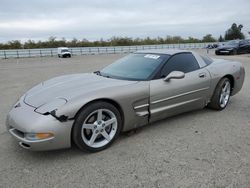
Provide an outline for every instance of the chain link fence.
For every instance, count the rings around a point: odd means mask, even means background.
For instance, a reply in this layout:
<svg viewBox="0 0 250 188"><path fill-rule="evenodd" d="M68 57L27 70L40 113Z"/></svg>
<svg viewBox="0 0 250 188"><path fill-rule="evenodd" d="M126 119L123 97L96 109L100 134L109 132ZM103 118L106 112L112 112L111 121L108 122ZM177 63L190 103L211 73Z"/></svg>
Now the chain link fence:
<svg viewBox="0 0 250 188"><path fill-rule="evenodd" d="M134 52L138 50L157 49L201 49L207 47L207 45L212 43L187 43L183 44L171 44L151 45L147 45L125 46L119 46L97 47L79 47L69 48L69 49L72 54L72 56L76 55L105 54L127 53ZM22 49L4 50L0 50L0 58L1 58L5 59L10 58L41 57L49 56L54 57L52 56L57 56L57 48L45 48L43 49Z"/></svg>

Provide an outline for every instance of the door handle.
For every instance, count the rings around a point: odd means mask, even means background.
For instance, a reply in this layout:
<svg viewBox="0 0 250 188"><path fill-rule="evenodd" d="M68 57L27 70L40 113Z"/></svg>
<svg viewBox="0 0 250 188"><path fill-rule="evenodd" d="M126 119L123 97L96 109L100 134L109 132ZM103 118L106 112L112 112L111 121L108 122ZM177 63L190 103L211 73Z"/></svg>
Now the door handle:
<svg viewBox="0 0 250 188"><path fill-rule="evenodd" d="M205 78L206 77L206 73L200 73L199 76L201 78Z"/></svg>

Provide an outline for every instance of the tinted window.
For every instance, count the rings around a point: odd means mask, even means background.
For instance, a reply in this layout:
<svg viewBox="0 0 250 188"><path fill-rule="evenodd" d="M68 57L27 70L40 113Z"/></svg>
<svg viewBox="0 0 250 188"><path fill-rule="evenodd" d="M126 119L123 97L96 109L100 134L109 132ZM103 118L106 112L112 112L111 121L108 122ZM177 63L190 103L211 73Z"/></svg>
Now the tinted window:
<svg viewBox="0 0 250 188"><path fill-rule="evenodd" d="M206 56L201 56L201 57L206 64L207 65L211 64L213 61L212 59Z"/></svg>
<svg viewBox="0 0 250 188"><path fill-rule="evenodd" d="M183 54L178 54L171 57L163 68L161 73L161 77L166 76L171 72L174 71L181 71L185 73L186 73L199 69L199 67L198 63L195 58L191 53L181 53Z"/></svg>
<svg viewBox="0 0 250 188"><path fill-rule="evenodd" d="M159 66L161 64L166 61L169 57L169 55L161 54L131 54L109 65L100 71L100 75L107 76L113 78L129 80L145 80L149 79L149 78Z"/></svg>
<svg viewBox="0 0 250 188"><path fill-rule="evenodd" d="M240 41L236 40L233 40L226 43L228 45L234 46L238 46Z"/></svg>
<svg viewBox="0 0 250 188"><path fill-rule="evenodd" d="M240 45L244 45L249 43L249 41L245 40L244 40L240 42Z"/></svg>

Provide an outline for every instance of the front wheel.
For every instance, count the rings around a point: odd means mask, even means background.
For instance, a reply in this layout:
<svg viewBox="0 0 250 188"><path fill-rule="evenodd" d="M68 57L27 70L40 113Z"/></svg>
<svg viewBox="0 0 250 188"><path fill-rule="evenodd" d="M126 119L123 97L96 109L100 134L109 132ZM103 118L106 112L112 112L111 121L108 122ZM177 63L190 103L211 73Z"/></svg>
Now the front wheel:
<svg viewBox="0 0 250 188"><path fill-rule="evenodd" d="M227 105L229 101L231 93L231 83L229 79L227 78L222 78L217 85L213 95L211 101L207 106L213 109L219 110L223 110Z"/></svg>
<svg viewBox="0 0 250 188"><path fill-rule="evenodd" d="M231 55L237 55L238 54L237 49L234 49L231 53Z"/></svg>
<svg viewBox="0 0 250 188"><path fill-rule="evenodd" d="M102 150L106 148L111 145L113 141L117 138L121 130L122 123L120 114L116 107L109 103L105 102L95 102L88 105L80 111L74 123L72 135L74 143L78 146L79 149L83 150L87 150L93 152Z"/></svg>

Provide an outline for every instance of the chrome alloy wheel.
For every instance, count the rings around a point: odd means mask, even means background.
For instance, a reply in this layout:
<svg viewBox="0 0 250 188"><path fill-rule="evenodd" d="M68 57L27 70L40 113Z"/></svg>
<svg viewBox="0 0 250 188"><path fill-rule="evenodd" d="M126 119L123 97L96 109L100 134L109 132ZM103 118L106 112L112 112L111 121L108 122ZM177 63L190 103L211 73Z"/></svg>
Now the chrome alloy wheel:
<svg viewBox="0 0 250 188"><path fill-rule="evenodd" d="M98 109L89 114L85 120L84 120L81 131L81 136L85 144L91 147L95 148L99 148L104 146L108 144L114 137L117 131L118 126L117 125L117 119L114 113L111 111L107 109Z"/></svg>
<svg viewBox="0 0 250 188"><path fill-rule="evenodd" d="M224 108L227 104L229 100L230 96L231 88L230 82L229 81L225 81L225 83L223 84L221 92L220 97L219 103L221 108Z"/></svg>

